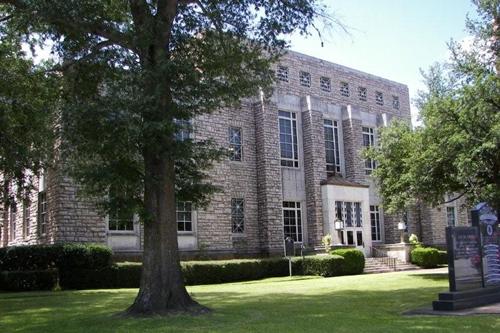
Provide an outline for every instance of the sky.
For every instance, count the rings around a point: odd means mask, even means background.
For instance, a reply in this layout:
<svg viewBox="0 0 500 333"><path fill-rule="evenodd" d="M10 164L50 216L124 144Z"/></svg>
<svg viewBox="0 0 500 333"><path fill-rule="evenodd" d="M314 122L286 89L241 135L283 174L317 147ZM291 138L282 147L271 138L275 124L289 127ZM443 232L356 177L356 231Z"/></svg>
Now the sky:
<svg viewBox="0 0 500 333"><path fill-rule="evenodd" d="M363 71L408 85L411 99L415 97L418 90L424 89L420 69L427 70L434 62L447 60L449 55L447 44L451 39L458 41L467 40L468 34L465 28L466 17L468 13L474 18L476 10L470 0L323 0L335 17L348 27L349 33L345 33L339 28L332 29L324 38L323 48L317 34L306 39L298 34L291 37L291 49L306 54ZM412 104L412 117L415 124L418 111Z"/></svg>

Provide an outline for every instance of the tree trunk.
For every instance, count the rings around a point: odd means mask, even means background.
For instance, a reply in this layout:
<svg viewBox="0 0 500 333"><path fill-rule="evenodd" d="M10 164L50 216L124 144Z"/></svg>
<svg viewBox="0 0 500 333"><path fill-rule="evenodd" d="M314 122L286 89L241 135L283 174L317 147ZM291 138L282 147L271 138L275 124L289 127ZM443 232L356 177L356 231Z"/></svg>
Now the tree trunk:
<svg viewBox="0 0 500 333"><path fill-rule="evenodd" d="M9 230L8 231L9 225L9 211L10 199L9 201L10 193L10 183L9 179L5 178L2 191L3 191L3 213L2 211L3 219L3 229L0 233L0 239L2 239L2 244L3 248L8 246L9 236L8 234Z"/></svg>
<svg viewBox="0 0 500 333"><path fill-rule="evenodd" d="M178 250L174 177L174 163L171 159L146 156L145 164L146 168L146 177L144 198L146 214L149 215L144 224L144 240L143 267L139 292L134 302L127 311L127 315L162 315L182 312L196 314L208 312L208 309L200 305L190 297L185 287L182 275Z"/></svg>

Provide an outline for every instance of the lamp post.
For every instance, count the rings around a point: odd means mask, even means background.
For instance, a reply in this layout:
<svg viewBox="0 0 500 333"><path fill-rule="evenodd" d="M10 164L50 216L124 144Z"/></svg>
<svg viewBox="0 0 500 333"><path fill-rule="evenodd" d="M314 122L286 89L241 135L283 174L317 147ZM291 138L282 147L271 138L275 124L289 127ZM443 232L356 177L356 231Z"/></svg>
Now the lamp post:
<svg viewBox="0 0 500 333"><path fill-rule="evenodd" d="M400 230L400 242L402 243L406 242L404 240L404 232L406 229L406 223L404 222L399 222L398 225L398 230Z"/></svg>
<svg viewBox="0 0 500 333"><path fill-rule="evenodd" d="M334 226L335 230L337 230L339 236L340 244L343 244L343 238L341 236L342 231L344 228L344 222L338 218L336 218L334 222Z"/></svg>

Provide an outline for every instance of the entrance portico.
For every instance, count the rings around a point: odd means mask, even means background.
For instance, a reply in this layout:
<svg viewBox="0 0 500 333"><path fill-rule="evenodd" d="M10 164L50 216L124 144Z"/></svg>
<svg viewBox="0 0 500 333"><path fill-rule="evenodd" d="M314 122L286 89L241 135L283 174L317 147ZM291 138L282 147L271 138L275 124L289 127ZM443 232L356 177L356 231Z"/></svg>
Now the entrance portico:
<svg viewBox="0 0 500 333"><path fill-rule="evenodd" d="M371 236L369 198L369 186L350 181L340 177L332 176L321 183L324 223L324 234L330 234L332 237L332 245L341 245L354 246L364 252L366 257L370 255L370 249L372 245Z"/></svg>

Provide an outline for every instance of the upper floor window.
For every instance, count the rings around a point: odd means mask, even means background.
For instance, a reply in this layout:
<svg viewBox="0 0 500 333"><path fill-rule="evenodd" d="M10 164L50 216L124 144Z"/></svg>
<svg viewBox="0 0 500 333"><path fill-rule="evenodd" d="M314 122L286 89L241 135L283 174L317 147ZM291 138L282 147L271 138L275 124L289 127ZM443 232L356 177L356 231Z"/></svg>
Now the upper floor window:
<svg viewBox="0 0 500 333"><path fill-rule="evenodd" d="M320 77L320 87L322 91L329 92L331 91L331 79L327 77Z"/></svg>
<svg viewBox="0 0 500 333"><path fill-rule="evenodd" d="M133 212L121 209L113 209L108 216L108 231L134 231L134 214Z"/></svg>
<svg viewBox="0 0 500 333"><path fill-rule="evenodd" d="M48 212L47 193L46 191L42 191L38 193L38 225L39 233L42 235L46 234L47 230L48 222Z"/></svg>
<svg viewBox="0 0 500 333"><path fill-rule="evenodd" d="M193 203L189 202L178 201L176 204L176 212L177 230L180 231L192 231L192 226L193 222L192 215L192 204Z"/></svg>
<svg viewBox="0 0 500 333"><path fill-rule="evenodd" d="M446 207L447 219L447 225L450 226L455 226L456 224L456 214L455 207L453 206L448 206Z"/></svg>
<svg viewBox="0 0 500 333"><path fill-rule="evenodd" d="M288 67L284 66L278 66L276 74L278 80L284 82L288 82L289 80L288 78L289 74Z"/></svg>
<svg viewBox="0 0 500 333"><path fill-rule="evenodd" d="M363 145L366 148L373 147L375 144L375 136L374 129L369 127L362 127ZM366 175L370 175L375 168L376 170L376 164L375 160L368 158L365 161L365 173Z"/></svg>
<svg viewBox="0 0 500 333"><path fill-rule="evenodd" d="M233 161L241 161L242 159L242 137L241 128L230 127L229 130L229 136L230 156L230 160Z"/></svg>
<svg viewBox="0 0 500 333"><path fill-rule="evenodd" d="M232 232L234 233L243 233L244 231L244 199L240 198L233 198L231 201L231 210Z"/></svg>
<svg viewBox="0 0 500 333"><path fill-rule="evenodd" d="M359 86L358 89L358 94L359 100L364 101L368 100L367 99L367 89L368 88Z"/></svg>
<svg viewBox="0 0 500 333"><path fill-rule="evenodd" d="M174 122L177 128L175 135L176 140L179 141L183 141L187 140L191 138L192 130L192 121L189 119L174 119Z"/></svg>
<svg viewBox="0 0 500 333"><path fill-rule="evenodd" d="M281 166L292 167L298 167L298 150L297 125L296 114L292 112L279 111L279 122L280 140L280 144Z"/></svg>
<svg viewBox="0 0 500 333"><path fill-rule="evenodd" d="M384 105L384 102L383 93L379 91L376 91L375 94L375 100L377 105Z"/></svg>
<svg viewBox="0 0 500 333"><path fill-rule="evenodd" d="M310 73L302 71L300 71L299 75L300 83L302 86L309 87L311 86L311 77Z"/></svg>
<svg viewBox="0 0 500 333"><path fill-rule="evenodd" d="M301 206L300 202L293 202L283 201L283 214L284 236L285 238L289 237L296 242L302 242L302 234L301 211Z"/></svg>
<svg viewBox="0 0 500 333"><path fill-rule="evenodd" d="M343 96L348 97L350 96L350 92L349 85L347 82L340 82L340 94Z"/></svg>
<svg viewBox="0 0 500 333"><path fill-rule="evenodd" d="M399 109L400 107L399 97L397 96L392 96L392 105L394 109Z"/></svg>
<svg viewBox="0 0 500 333"><path fill-rule="evenodd" d="M326 165L327 175L329 176L341 172L339 145L338 125L337 121L326 119L324 119L324 132Z"/></svg>

